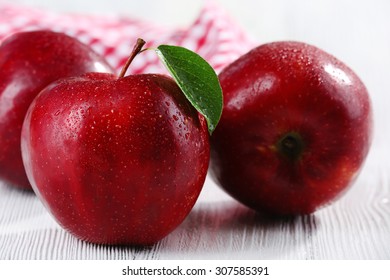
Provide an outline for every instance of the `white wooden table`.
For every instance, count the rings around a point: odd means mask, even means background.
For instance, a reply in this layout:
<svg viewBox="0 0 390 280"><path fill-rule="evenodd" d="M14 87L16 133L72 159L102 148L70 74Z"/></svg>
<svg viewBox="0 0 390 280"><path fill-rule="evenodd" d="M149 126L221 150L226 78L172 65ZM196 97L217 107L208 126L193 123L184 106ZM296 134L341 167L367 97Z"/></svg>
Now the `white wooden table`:
<svg viewBox="0 0 390 280"><path fill-rule="evenodd" d="M360 177L348 193L335 203L311 215L288 220L270 220L255 213L236 202L223 192L208 178L198 202L186 220L171 234L153 247L145 248L98 246L79 241L58 226L33 193L18 191L0 182L0 259L383 259L390 260L390 109L390 15L390 2L386 0L354 1L341 0L313 1L267 1L232 0L220 2L259 43L287 39L304 41L319 46L342 60L355 70L365 83L371 95L375 113L375 138L370 154ZM88 11L88 1L36 1L19 0L12 1L61 11L125 13L139 17L159 20L173 24L188 24L202 5L202 1L181 1L177 0L161 1L109 1L110 6L102 1L96 1L93 9ZM177 10L173 13L172 5L177 5Z"/></svg>

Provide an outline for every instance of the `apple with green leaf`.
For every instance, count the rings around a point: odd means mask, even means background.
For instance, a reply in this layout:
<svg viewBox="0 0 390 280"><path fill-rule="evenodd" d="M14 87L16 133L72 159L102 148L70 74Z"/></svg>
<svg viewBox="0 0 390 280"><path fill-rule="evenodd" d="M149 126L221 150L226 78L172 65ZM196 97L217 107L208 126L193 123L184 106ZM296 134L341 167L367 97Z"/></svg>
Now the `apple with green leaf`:
<svg viewBox="0 0 390 280"><path fill-rule="evenodd" d="M139 39L130 57L119 76L101 73L90 73L76 77L62 79L51 84L40 93L30 106L23 125L22 138L22 155L27 174L34 190L58 222L71 233L83 240L101 244L117 244L148 245L157 242L177 227L189 213L196 201L204 183L209 163L209 135L214 129L222 112L222 95L217 76L209 64L195 53L180 47L161 45L155 50L175 79L159 74L142 74L125 76L125 72L136 55L141 52L145 42Z"/></svg>
<svg viewBox="0 0 390 280"><path fill-rule="evenodd" d="M20 148L20 140L23 121L29 105L39 92L50 83L60 78L79 75L88 72L113 72L112 68L108 65L106 61L89 47L76 39L67 35L47 30L32 31L15 33L3 41L0 46L0 178L6 181L11 185L23 189L32 189L24 170Z"/></svg>
<svg viewBox="0 0 390 280"><path fill-rule="evenodd" d="M372 135L372 110L369 95L363 83L351 69L333 56L313 46L298 42L275 42L257 47L225 68L219 76L224 96L224 109L220 122L211 139L211 171L218 184L240 202L258 211L275 215L286 215L309 214L339 198L356 179L369 151Z"/></svg>

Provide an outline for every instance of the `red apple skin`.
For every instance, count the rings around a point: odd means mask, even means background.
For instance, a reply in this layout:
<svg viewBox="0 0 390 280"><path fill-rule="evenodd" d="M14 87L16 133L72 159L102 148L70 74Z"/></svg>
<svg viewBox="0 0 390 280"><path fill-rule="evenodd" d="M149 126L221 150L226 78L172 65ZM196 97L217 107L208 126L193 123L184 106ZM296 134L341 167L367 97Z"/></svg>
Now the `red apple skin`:
<svg viewBox="0 0 390 280"><path fill-rule="evenodd" d="M24 170L20 149L20 141L22 124L29 105L38 93L48 84L60 78L79 75L89 72L113 72L112 68L97 54L88 47L77 40L62 33L58 33L46 30L15 33L3 42L0 47L0 170L0 178L6 181L13 186L24 189L32 189Z"/></svg>
<svg viewBox="0 0 390 280"><path fill-rule="evenodd" d="M177 227L189 213L196 201L204 183L208 168L210 155L208 130L204 117L199 115L188 101L172 79L161 75L147 74L130 76L119 78L109 74L90 73L78 78L71 78L56 82L42 91L32 104L27 114L22 133L22 152L26 171L34 190L59 223L66 229L80 239L99 244L115 244L148 245L157 242Z"/></svg>
<svg viewBox="0 0 390 280"><path fill-rule="evenodd" d="M242 203L255 210L273 215L287 215L310 214L319 208L332 202L348 189L359 172L370 148L372 131L372 110L369 96L363 83L351 69L331 55L313 46L298 42L288 42L284 41L261 45L244 55L224 69L219 76L224 95L224 110L220 122L211 139L211 172L216 182L232 196Z"/></svg>

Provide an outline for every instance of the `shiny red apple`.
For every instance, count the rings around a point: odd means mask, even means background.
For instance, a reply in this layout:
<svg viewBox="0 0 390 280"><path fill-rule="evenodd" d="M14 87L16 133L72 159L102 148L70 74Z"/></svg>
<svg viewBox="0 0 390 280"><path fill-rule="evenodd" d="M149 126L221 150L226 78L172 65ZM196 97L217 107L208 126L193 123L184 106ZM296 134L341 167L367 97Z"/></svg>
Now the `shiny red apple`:
<svg viewBox="0 0 390 280"><path fill-rule="evenodd" d="M244 204L260 212L279 215L309 214L339 197L355 180L369 151L371 141L372 121L372 112L369 95L363 83L351 69L331 55L313 46L298 42L276 42L259 46L226 67L219 76L224 95L224 110L219 124L212 137L211 168L214 178L229 194Z"/></svg>
<svg viewBox="0 0 390 280"><path fill-rule="evenodd" d="M78 75L88 72L112 72L110 66L97 54L88 47L77 40L62 33L58 33L46 30L15 33L2 42L0 48L0 178L17 188L31 189L23 166L20 148L20 142L22 123L28 108L35 96L48 84L60 78Z"/></svg>
<svg viewBox="0 0 390 280"><path fill-rule="evenodd" d="M33 102L24 121L22 136L22 154L28 177L35 191L59 223L66 229L80 239L99 244L120 244L147 245L157 242L177 227L189 213L195 203L202 188L207 172L209 160L209 138L206 121L187 100L176 83L169 77L158 74L146 74L123 76L124 70L119 77L110 74L90 73L78 77L63 79L52 84L43 90Z"/></svg>

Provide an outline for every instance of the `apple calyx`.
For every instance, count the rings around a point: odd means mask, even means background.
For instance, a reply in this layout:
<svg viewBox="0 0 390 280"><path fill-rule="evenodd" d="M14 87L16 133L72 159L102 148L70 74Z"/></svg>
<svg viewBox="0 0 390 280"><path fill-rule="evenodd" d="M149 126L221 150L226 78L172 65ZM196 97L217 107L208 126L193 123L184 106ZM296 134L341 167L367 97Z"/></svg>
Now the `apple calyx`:
<svg viewBox="0 0 390 280"><path fill-rule="evenodd" d="M287 158L293 162L295 162L299 160L302 154L305 147L304 142L300 134L296 132L292 131L285 134L279 139L276 145L277 151L283 156Z"/></svg>
<svg viewBox="0 0 390 280"><path fill-rule="evenodd" d="M119 73L119 78L123 78L125 75L128 69L128 68L134 59L142 50L142 49L146 42L143 39L139 38L138 38L128 59L125 64L121 70L120 75Z"/></svg>

